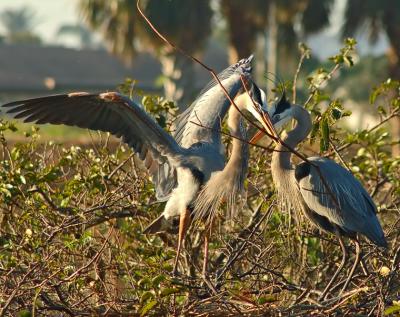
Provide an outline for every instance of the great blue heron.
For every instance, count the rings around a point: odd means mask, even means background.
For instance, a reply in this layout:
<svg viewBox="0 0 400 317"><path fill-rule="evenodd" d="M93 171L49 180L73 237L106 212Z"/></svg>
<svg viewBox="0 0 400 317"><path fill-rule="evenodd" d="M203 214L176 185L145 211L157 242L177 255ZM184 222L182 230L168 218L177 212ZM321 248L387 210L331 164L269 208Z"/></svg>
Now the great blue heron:
<svg viewBox="0 0 400 317"><path fill-rule="evenodd" d="M277 127L282 125L291 118L295 119L297 123L293 129L283 136L282 143L278 142L272 157L271 167L272 177L280 197L296 208L300 207L306 217L320 229L335 234L339 241L343 254L342 262L320 296L320 299L324 299L333 283L343 268L347 260L346 248L342 238L344 236L351 238L354 242L356 247L356 258L349 275L340 293L346 289L361 258L361 249L357 237L358 232L365 236L376 245L387 248L387 244L382 228L376 215L377 209L371 197L356 178L346 169L332 160L320 157L310 157L294 167L290 161L292 153L289 149L293 149L308 136L312 126L311 118L307 110L298 105L291 105L284 96L270 112L272 123ZM251 141L256 142L262 134L258 133Z"/></svg>
<svg viewBox="0 0 400 317"><path fill-rule="evenodd" d="M266 111L266 97L264 92L256 86L251 77L251 56L229 67L218 76L230 97L236 101L237 109L230 102L216 80L211 81L192 104L176 121L176 130L173 137L165 131L137 104L125 96L114 92L98 94L80 93L63 94L12 102L1 106L8 109L8 113L15 114L15 118L24 118L25 122L60 124L109 132L114 135L123 139L139 156L144 162L154 183L158 200L167 202L163 213L144 231L150 233L172 230L179 225L178 247L174 267L175 273L184 236L191 221L191 214L198 201L202 210L213 214L213 208L217 208L221 198L235 199L242 189L246 173L248 154L248 144L241 141L246 138L243 122L242 111L250 112L258 121L265 125L263 115ZM231 156L226 165L221 140L221 123L229 109L228 125L233 138ZM201 191L199 201L195 200ZM244 81L249 87L243 87Z"/></svg>

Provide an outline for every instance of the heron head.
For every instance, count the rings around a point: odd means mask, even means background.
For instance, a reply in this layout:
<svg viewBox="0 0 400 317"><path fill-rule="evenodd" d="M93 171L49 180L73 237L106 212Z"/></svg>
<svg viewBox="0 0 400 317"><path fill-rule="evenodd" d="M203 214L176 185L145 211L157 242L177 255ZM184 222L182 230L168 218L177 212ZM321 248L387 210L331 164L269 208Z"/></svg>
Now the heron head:
<svg viewBox="0 0 400 317"><path fill-rule="evenodd" d="M252 97L255 103L264 111L268 111L267 99L266 96L265 92L261 89L254 83L253 83L251 91Z"/></svg>
<svg viewBox="0 0 400 317"><path fill-rule="evenodd" d="M276 131L281 128L291 119L292 115L292 108L290 103L287 99L284 92L279 101L272 106L268 111L268 116L262 116L262 123L265 130L273 136L277 136L278 135ZM259 130L253 137L250 141L252 143L256 143L264 135L263 131Z"/></svg>
<svg viewBox="0 0 400 317"><path fill-rule="evenodd" d="M272 122L275 128L278 129L282 128L291 118L292 116L292 110L291 103L287 100L285 92L284 92L282 96L277 103L274 104L269 111L268 110Z"/></svg>
<svg viewBox="0 0 400 317"><path fill-rule="evenodd" d="M262 124L262 118L265 113L268 112L267 100L265 92L261 89L253 82L252 83L251 88L247 90L244 89L241 94L236 97L235 100L239 108L248 112L258 121Z"/></svg>

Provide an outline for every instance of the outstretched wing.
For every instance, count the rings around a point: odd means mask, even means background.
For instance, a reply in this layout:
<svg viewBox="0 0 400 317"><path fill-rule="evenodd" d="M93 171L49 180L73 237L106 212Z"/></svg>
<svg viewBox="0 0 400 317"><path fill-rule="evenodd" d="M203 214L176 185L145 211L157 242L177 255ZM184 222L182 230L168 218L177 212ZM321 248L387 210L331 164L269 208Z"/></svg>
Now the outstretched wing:
<svg viewBox="0 0 400 317"><path fill-rule="evenodd" d="M107 132L123 139L139 156L144 162L153 178L156 188L164 188L165 186L159 176L160 172L159 164L170 166L166 157L181 154L183 149L175 142L174 138L165 131L137 104L127 97L117 93L111 92L101 94L75 93L56 95L12 102L1 106L8 109L6 113L13 114L15 118L23 118L25 122L35 122L39 124L49 123L54 124L63 124Z"/></svg>
<svg viewBox="0 0 400 317"><path fill-rule="evenodd" d="M320 175L315 167L305 162L298 165L295 170L295 174L303 199L309 208L338 226L345 231L362 233L372 241L381 246L387 245L382 228L376 215L376 207L370 196L361 184L349 171L330 159L317 157L313 157L308 159L318 167L335 200L332 197L322 181Z"/></svg>

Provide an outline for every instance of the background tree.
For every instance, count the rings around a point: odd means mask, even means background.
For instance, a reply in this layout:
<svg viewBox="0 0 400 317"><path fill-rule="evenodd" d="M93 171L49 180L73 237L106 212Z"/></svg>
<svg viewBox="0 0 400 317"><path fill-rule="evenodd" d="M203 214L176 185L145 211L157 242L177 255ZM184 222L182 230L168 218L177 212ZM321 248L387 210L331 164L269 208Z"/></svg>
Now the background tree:
<svg viewBox="0 0 400 317"><path fill-rule="evenodd" d="M37 23L35 13L30 7L22 7L17 9L9 9L4 11L0 14L1 22L5 30L5 41L12 43L41 43L40 37L33 32L33 30Z"/></svg>
<svg viewBox="0 0 400 317"><path fill-rule="evenodd" d="M77 37L82 48L95 48L98 46L95 42L93 35L93 33L84 26L79 24L66 24L61 26L60 26L57 32L57 36L61 36L70 35Z"/></svg>
<svg viewBox="0 0 400 317"><path fill-rule="evenodd" d="M154 34L139 15L136 8L136 0L125 0L121 1L113 0L108 1L94 0L81 0L80 7L89 26L101 32L111 51L130 62L137 51L147 51L157 56L162 64L163 78L163 84L166 98L176 101L183 107L186 101L192 99L195 87L194 70L194 64L186 57L173 51ZM210 32L210 23L212 12L208 0L189 1L181 0L161 1L153 0L141 1L142 9L159 30L163 32L170 40L187 52L194 55L201 53Z"/></svg>
<svg viewBox="0 0 400 317"><path fill-rule="evenodd" d="M371 41L375 42L381 32L385 33L388 39L390 45L387 53L388 59L388 75L395 80L400 80L400 2L396 0L383 0L379 1L369 0L353 0L347 2L345 14L345 21L342 32L344 37L356 34L358 32L368 32ZM392 146L392 152L393 156L400 156L400 119L398 116L391 119L392 131L392 141L397 143Z"/></svg>
<svg viewBox="0 0 400 317"><path fill-rule="evenodd" d="M247 57L254 52L255 45L257 34L264 29L267 21L265 12L267 12L269 1L261 0L246 1L236 0L221 0L221 11L227 22L227 28L229 41L228 45L229 63L234 63L241 58Z"/></svg>
<svg viewBox="0 0 400 317"><path fill-rule="evenodd" d="M334 0L261 0L245 1L235 0L221 0L221 10L227 21L228 34L229 38L229 55L230 63L233 63L239 59L249 55L255 51L256 40L261 40L264 36L267 40L267 67L268 71L274 74L278 72L278 64L285 73L289 73L294 71L295 64L287 61L292 60L296 60L293 55L297 53L297 44L299 40L304 40L307 35L317 32L328 25L330 13ZM259 73L263 74L266 70L261 70ZM265 47L260 50L265 52ZM256 39L260 33L262 36ZM278 56L283 56L279 60Z"/></svg>

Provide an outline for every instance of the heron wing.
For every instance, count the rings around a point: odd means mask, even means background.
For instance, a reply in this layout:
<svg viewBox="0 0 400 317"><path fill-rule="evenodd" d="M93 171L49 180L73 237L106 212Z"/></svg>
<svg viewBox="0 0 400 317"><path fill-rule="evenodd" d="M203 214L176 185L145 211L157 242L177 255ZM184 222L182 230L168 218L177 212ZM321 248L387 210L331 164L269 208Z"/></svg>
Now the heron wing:
<svg viewBox="0 0 400 317"><path fill-rule="evenodd" d="M382 245L386 244L383 232L379 222L376 216L376 207L370 196L361 184L349 171L330 159L318 157L313 157L308 159L318 167L326 183L330 190L330 193L324 184L318 171L313 165L310 165L308 174L300 170L305 165L299 164L296 168L295 173L298 177L298 183L301 194L308 207L318 214L326 218L331 222L337 225L346 232L360 232L376 243Z"/></svg>
<svg viewBox="0 0 400 317"><path fill-rule="evenodd" d="M229 108L230 102L222 89L216 79L213 79L204 87L195 100L175 121L175 131L173 135L178 143L184 147L188 147L193 144L200 141L213 142L220 142L220 134L219 132L220 124ZM242 87L241 76L250 77L252 69L251 64L253 56L248 57L250 58L243 59L227 68L218 74L218 78L232 98L233 99L237 93Z"/></svg>
<svg viewBox="0 0 400 317"><path fill-rule="evenodd" d="M1 107L8 109L6 113L13 114L15 118L23 118L25 122L60 124L108 132L123 139L138 155L144 162L150 173L161 197L164 195L165 181L158 167L160 163L165 166L171 165L167 159L168 155L178 155L182 153L182 148L175 142L174 138L165 131L137 104L127 97L117 93L92 94L86 93L70 93L17 101L6 104Z"/></svg>
<svg viewBox="0 0 400 317"><path fill-rule="evenodd" d="M219 145L221 141L219 132L221 123L229 107L230 103L217 81L213 79L203 88L193 103L181 114L177 118L174 123L174 130L173 135L177 143L183 147L188 148L198 142L214 142ZM251 55L249 58L240 60L238 63L230 66L217 75L219 79L233 98L242 86L240 75L247 76L251 76L251 62L253 57ZM176 174L176 170L172 166L160 164L158 170L158 178L163 181L164 186L161 190L167 198L176 184L176 177L172 177Z"/></svg>

